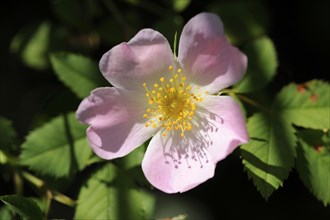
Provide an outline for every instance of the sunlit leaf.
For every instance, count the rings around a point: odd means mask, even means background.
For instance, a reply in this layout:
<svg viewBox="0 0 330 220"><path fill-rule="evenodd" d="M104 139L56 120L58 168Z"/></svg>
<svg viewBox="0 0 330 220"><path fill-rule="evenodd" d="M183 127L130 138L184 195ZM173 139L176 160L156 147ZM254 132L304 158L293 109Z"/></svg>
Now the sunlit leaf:
<svg viewBox="0 0 330 220"><path fill-rule="evenodd" d="M146 143L137 148L133 151L124 157L118 159L121 166L121 168L128 169L130 169L136 167L136 166L140 166L144 156L146 148Z"/></svg>
<svg viewBox="0 0 330 220"><path fill-rule="evenodd" d="M59 28L55 28L49 21L45 21L37 24L30 24L22 28L13 39L11 43L11 52L19 54L19 55L25 64L30 67L38 70L42 70L46 69L49 65L48 54L51 51L64 46L65 45L64 41L66 34L64 30Z"/></svg>
<svg viewBox="0 0 330 220"><path fill-rule="evenodd" d="M224 24L225 31L232 43L236 44L240 44L261 36L267 33L267 29L269 28L269 14L266 6L263 1L253 1L239 0L237 1L216 1L209 5L208 10L216 13L220 16Z"/></svg>
<svg viewBox="0 0 330 220"><path fill-rule="evenodd" d="M85 132L87 127L77 122L74 113L69 113L71 114L59 116L43 126L31 132L22 146L21 163L28 166L31 169L39 173L49 175L55 177L66 177L74 171L81 170L89 164L89 158L91 157L92 153L91 149L87 142Z"/></svg>
<svg viewBox="0 0 330 220"><path fill-rule="evenodd" d="M147 142L140 146L132 152L124 157L117 159L117 162L121 168L125 170L130 177L136 182L140 184L141 185L148 185L148 183L141 169L141 164L144 157L145 151L148 144L148 142Z"/></svg>
<svg viewBox="0 0 330 220"><path fill-rule="evenodd" d="M78 197L78 203L74 219L150 219L154 205L154 197L149 193L141 189L137 188L130 176L123 171L117 168L113 164L109 163L93 174L83 186Z"/></svg>
<svg viewBox="0 0 330 220"><path fill-rule="evenodd" d="M52 66L55 72L62 82L72 90L78 97L83 98L88 96L92 90L96 88L107 84L99 70L97 63L93 61L89 58L79 55L70 53L53 53L50 58Z"/></svg>
<svg viewBox="0 0 330 220"><path fill-rule="evenodd" d="M235 90L242 93L253 92L261 89L267 85L272 79L275 75L278 64L277 60L276 51L274 46L271 40L267 37L262 37L248 43L245 48L244 46L243 52L247 55L248 59L248 68L246 73L243 79L239 83L234 86Z"/></svg>
<svg viewBox="0 0 330 220"><path fill-rule="evenodd" d="M43 219L43 217L40 209L36 203L32 200L18 195L6 195L4 196L0 196L0 200L8 206L15 212L19 214L20 216L25 217L32 220L39 220Z"/></svg>
<svg viewBox="0 0 330 220"><path fill-rule="evenodd" d="M8 220L13 219L15 219L13 215L16 214L7 206L3 206L1 207L0 208L0 219Z"/></svg>
<svg viewBox="0 0 330 220"><path fill-rule="evenodd" d="M187 8L191 2L191 0L172 0L172 6L175 11L180 12Z"/></svg>
<svg viewBox="0 0 330 220"><path fill-rule="evenodd" d="M330 90L329 84L318 80L314 80L300 85L291 84L283 88L276 96L269 113L258 113L250 118L247 125L250 138L250 142L242 147L242 151L243 163L253 181L265 199L277 188L282 185L283 181L287 176L292 166L295 153L295 140L294 129L292 124L309 128L324 129L329 129L330 122L329 99Z"/></svg>
<svg viewBox="0 0 330 220"><path fill-rule="evenodd" d="M266 199L271 195L273 191L282 186L283 182L287 177L294 163L295 151L295 143L296 139L293 127L288 123L275 115L268 115L264 113L258 113L249 118L247 125L250 140L248 144L242 145L241 150L241 154L243 159L243 163L248 174L249 178L251 178L263 197Z"/></svg>
<svg viewBox="0 0 330 220"><path fill-rule="evenodd" d="M0 149L9 149L10 147L14 142L16 136L16 132L12 126L12 122L7 119L2 117L0 117Z"/></svg>
<svg viewBox="0 0 330 220"><path fill-rule="evenodd" d="M274 108L278 109L278 114L280 114L287 120L296 125L308 128L317 129L330 129L330 112L329 108L330 104L330 83L318 80L313 80L302 84L291 84L283 88L276 98L274 102Z"/></svg>
<svg viewBox="0 0 330 220"><path fill-rule="evenodd" d="M305 130L298 133L299 141L297 152L297 170L301 179L305 185L318 199L322 201L325 206L330 204L330 139L329 141L330 135L329 131L325 133L321 131L313 130Z"/></svg>

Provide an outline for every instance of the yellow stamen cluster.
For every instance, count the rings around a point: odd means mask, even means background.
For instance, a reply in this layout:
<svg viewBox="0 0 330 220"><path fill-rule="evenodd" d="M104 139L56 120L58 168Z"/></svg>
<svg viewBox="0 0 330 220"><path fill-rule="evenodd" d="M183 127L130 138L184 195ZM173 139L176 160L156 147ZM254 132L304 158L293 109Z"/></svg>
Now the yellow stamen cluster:
<svg viewBox="0 0 330 220"><path fill-rule="evenodd" d="M178 130L180 133L181 137L185 137L185 132L192 130L192 125L191 121L195 113L196 107L196 103L202 102L202 95L198 94L199 88L196 89L197 95L192 91L192 87L186 83L186 78L183 74L181 69L177 69L176 73L170 65L169 70L171 74L171 78L167 82L164 77L159 78L159 83L153 83L152 89L147 87L147 83L142 83L146 91L146 96L148 100L149 107L143 115L144 118L148 118L148 122L144 126L155 128L162 127L163 129L162 135L166 136L168 132Z"/></svg>

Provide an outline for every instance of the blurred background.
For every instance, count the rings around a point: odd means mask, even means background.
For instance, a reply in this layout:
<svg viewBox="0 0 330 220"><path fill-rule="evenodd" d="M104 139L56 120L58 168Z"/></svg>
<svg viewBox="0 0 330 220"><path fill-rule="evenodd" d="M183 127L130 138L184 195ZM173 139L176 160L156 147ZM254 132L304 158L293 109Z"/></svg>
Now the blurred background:
<svg viewBox="0 0 330 220"><path fill-rule="evenodd" d="M158 1L146 0L32 0L28 1L13 0L0 2L0 98L1 102L0 115L11 120L22 142L29 131L58 114L76 109L80 101L55 75L50 65L49 54L55 51L69 51L85 55L98 62L103 53L122 41L127 41L137 33L141 28L150 27L157 30L167 37L172 46L175 32L179 34L183 26L188 20L199 12L210 11L217 13L222 19L228 36L232 43L241 48L250 40L265 35L271 38L276 48L279 65L276 76L267 89L271 94L275 94L284 85L291 82L303 82L313 79L329 79L329 54L330 1L291 0L287 1L227 0L162 0ZM155 214L156 218L188 213L189 219L221 219L245 217L276 219L292 217L298 219L330 219L330 207L324 207L308 190L299 179L294 169L282 188L278 189L266 202L259 194L243 170L238 150L218 165L214 178L186 193L178 195L167 195L156 191L158 197ZM72 218L72 210L59 204L55 208L61 210L62 216L52 216L60 218ZM8 183L0 186L0 195L12 193L12 188ZM64 193L75 198L78 190L69 185Z"/></svg>

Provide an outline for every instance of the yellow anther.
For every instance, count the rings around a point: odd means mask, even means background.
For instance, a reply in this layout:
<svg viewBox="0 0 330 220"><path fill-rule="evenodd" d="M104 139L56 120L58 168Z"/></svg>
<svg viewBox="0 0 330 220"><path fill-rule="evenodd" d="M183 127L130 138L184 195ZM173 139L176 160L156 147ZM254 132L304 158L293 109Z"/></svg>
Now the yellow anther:
<svg viewBox="0 0 330 220"><path fill-rule="evenodd" d="M192 129L192 127L191 123L188 123L187 125L186 123L185 130L189 130L188 131Z"/></svg>
<svg viewBox="0 0 330 220"><path fill-rule="evenodd" d="M143 114L143 118L148 118L149 120L145 125L145 127L162 128L161 135L165 137L172 133L169 132L176 131L185 139L185 133L193 129L192 122L196 107L196 103L202 102L204 92L200 91L194 87L185 82L186 78L182 73L182 69L174 70L174 66L169 66L169 70L171 75L166 81L164 77L160 77L159 82L151 83L153 89L149 90L146 83L142 83L146 91L147 100L150 106L146 110L145 114ZM206 91L205 94L209 94Z"/></svg>

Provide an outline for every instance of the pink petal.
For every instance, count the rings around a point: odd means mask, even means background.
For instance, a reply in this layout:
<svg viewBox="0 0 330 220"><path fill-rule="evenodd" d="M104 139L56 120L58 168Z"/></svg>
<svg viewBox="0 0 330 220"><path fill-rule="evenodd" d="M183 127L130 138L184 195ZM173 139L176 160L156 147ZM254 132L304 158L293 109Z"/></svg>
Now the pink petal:
<svg viewBox="0 0 330 220"><path fill-rule="evenodd" d="M190 74L190 79L192 83L202 87L211 94L215 93L222 89L232 85L241 79L246 71L247 63L247 57L236 48L230 45L224 34L223 25L221 21L217 15L210 13L201 13L192 18L185 26L182 32L180 39L178 59L182 66L186 74Z"/></svg>
<svg viewBox="0 0 330 220"><path fill-rule="evenodd" d="M168 72L168 68L170 65L174 66L174 57L169 44L165 37L158 32L151 29L144 29L139 32L127 43L122 43L114 47L103 55L99 63L100 69L105 78L113 85L118 88L124 88L132 90L144 90L143 83L146 82L156 82L160 80L158 79Z"/></svg>
<svg viewBox="0 0 330 220"><path fill-rule="evenodd" d="M102 158L107 159L111 159L124 156L149 139L154 131L153 129L145 128L146 121L143 117L144 109L141 103L145 103L145 99L144 94L136 93L136 91L131 91L123 89L111 88L99 88L91 92L90 96L84 99L78 108L77 113L78 120L91 126L87 130L87 137L95 153Z"/></svg>
<svg viewBox="0 0 330 220"><path fill-rule="evenodd" d="M201 121L206 121L203 126L204 127L201 131L201 135L205 138L205 142L209 143L208 149L212 158L214 163L218 162L226 157L237 147L242 144L248 142L248 137L245 120L242 114L239 106L231 97L227 96L205 96L201 105L198 110L201 116Z"/></svg>
<svg viewBox="0 0 330 220"><path fill-rule="evenodd" d="M180 136L180 132L174 133L171 136L163 137L159 131L152 139L145 154L142 164L143 171L148 181L155 187L164 192L169 193L183 192L189 190L206 181L206 180L214 176L215 165L211 160L207 159L211 157L206 149L196 145L196 138L188 138L184 139Z"/></svg>

